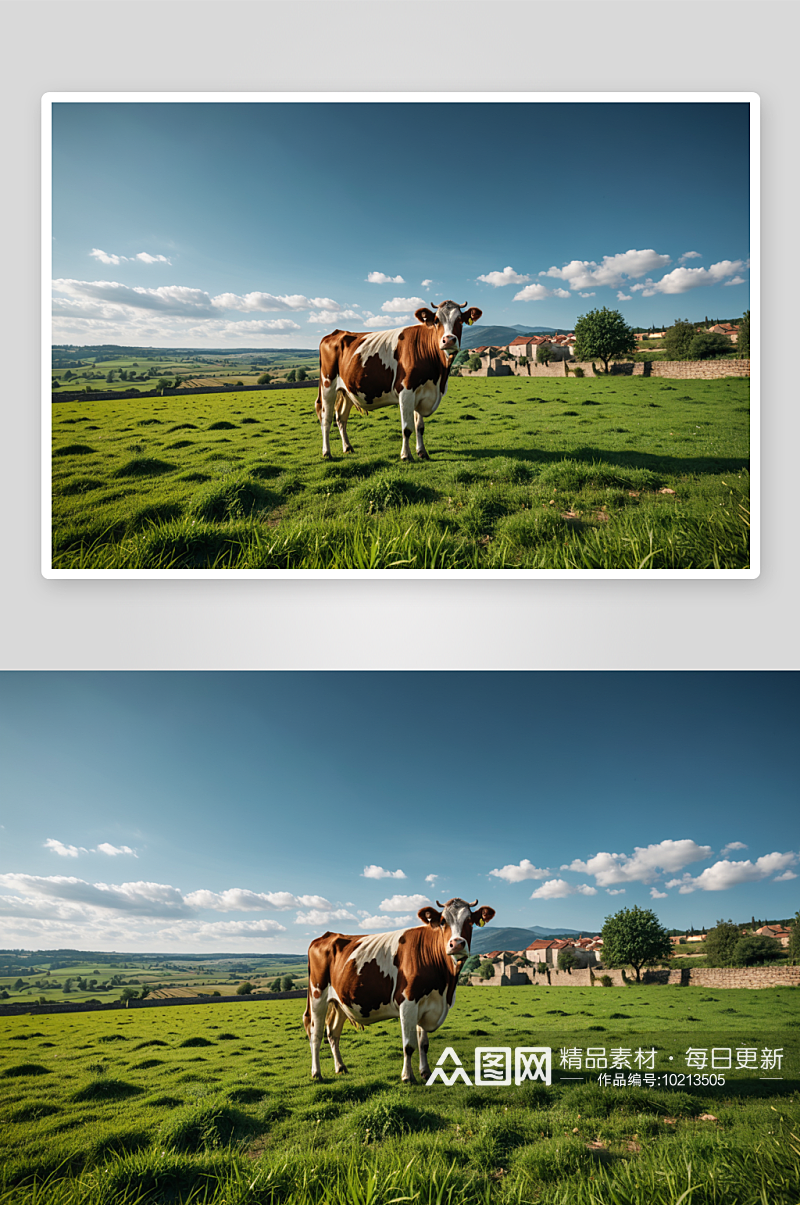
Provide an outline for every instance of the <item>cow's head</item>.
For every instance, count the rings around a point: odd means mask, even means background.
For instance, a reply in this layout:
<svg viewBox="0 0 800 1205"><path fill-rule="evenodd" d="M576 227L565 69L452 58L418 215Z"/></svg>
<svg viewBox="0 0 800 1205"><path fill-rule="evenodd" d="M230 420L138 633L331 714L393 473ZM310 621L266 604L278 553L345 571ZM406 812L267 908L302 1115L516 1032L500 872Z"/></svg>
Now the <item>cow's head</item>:
<svg viewBox="0 0 800 1205"><path fill-rule="evenodd" d="M446 355L452 357L460 350L460 341L464 320L470 325L482 316L482 311L475 307L467 308L466 303L460 305L448 300L440 304L431 303L433 309L421 308L414 313L417 320L426 325L438 327L438 348Z"/></svg>
<svg viewBox="0 0 800 1205"><path fill-rule="evenodd" d="M495 911L491 907L483 906L475 912L478 903L477 899L471 904L459 898L453 898L444 905L436 902L440 912L430 906L422 908L418 913L418 917L433 929L437 929L441 932L446 954L458 962L465 959L469 956L473 926L485 924L495 916Z"/></svg>

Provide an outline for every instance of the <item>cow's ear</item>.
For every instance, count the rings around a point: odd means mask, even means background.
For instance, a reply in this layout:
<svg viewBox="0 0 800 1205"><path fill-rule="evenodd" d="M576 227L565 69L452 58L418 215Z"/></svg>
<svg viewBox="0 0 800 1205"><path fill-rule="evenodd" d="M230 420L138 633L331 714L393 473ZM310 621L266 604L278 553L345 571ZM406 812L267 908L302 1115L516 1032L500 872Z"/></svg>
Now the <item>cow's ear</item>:
<svg viewBox="0 0 800 1205"><path fill-rule="evenodd" d="M441 924L442 914L429 905L419 910L418 917L426 924L433 926Z"/></svg>
<svg viewBox="0 0 800 1205"><path fill-rule="evenodd" d="M476 307L471 307L463 313L463 317L469 326L471 325L482 317L482 310Z"/></svg>
<svg viewBox="0 0 800 1205"><path fill-rule="evenodd" d="M495 910L487 906L482 906L475 912L471 913L471 918L473 923L481 927L493 919L495 915Z"/></svg>
<svg viewBox="0 0 800 1205"><path fill-rule="evenodd" d="M435 314L429 309L424 307L417 310L414 316L420 323L429 325L431 324L435 324L436 318Z"/></svg>

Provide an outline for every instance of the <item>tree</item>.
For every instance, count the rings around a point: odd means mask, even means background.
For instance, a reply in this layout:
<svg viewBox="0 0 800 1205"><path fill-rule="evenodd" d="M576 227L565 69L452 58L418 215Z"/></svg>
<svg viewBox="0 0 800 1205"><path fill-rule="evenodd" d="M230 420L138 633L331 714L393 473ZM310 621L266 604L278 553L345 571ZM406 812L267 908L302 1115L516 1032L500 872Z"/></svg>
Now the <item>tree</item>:
<svg viewBox="0 0 800 1205"><path fill-rule="evenodd" d="M744 358L749 358L750 354L750 311L746 310L739 324L736 348L738 355Z"/></svg>
<svg viewBox="0 0 800 1205"><path fill-rule="evenodd" d="M170 380L164 377L159 377L156 383L156 388L162 391L172 386Z"/></svg>
<svg viewBox="0 0 800 1205"><path fill-rule="evenodd" d="M575 359L580 360L600 359L603 363L605 373L608 373L608 364L611 359L623 356L636 351L636 341L634 331L624 320L621 313L603 307L578 318L575 327Z"/></svg>
<svg viewBox="0 0 800 1205"><path fill-rule="evenodd" d="M463 979L472 974L477 973L480 965L480 956L475 954L470 956L462 962L460 969L460 974Z"/></svg>
<svg viewBox="0 0 800 1205"><path fill-rule="evenodd" d="M548 365L552 356L551 348L547 346L542 345L537 347L536 356L536 362L541 364Z"/></svg>
<svg viewBox="0 0 800 1205"><path fill-rule="evenodd" d="M281 991L281 980L279 976L271 981L268 985L269 990L273 992Z"/></svg>
<svg viewBox="0 0 800 1205"><path fill-rule="evenodd" d="M610 968L629 965L634 969L637 982L641 981L641 968L669 958L671 954L671 942L668 934L652 910L644 910L634 906L606 918L602 932L603 947L602 952L603 965Z"/></svg>
<svg viewBox="0 0 800 1205"><path fill-rule="evenodd" d="M717 358L730 354L732 347L730 340L720 332L702 332L695 335L689 346L689 356L693 359L706 359Z"/></svg>
<svg viewBox="0 0 800 1205"><path fill-rule="evenodd" d="M570 947L565 947L559 953L557 962L559 970L570 970L577 965L578 960L574 950Z"/></svg>
<svg viewBox="0 0 800 1205"><path fill-rule="evenodd" d="M734 948L742 935L740 929L730 920L726 922L720 920L715 927L708 932L704 946L707 967L727 967L733 965L732 961Z"/></svg>
<svg viewBox="0 0 800 1205"><path fill-rule="evenodd" d="M485 961L481 966L478 972L479 977L482 979L489 979L493 977L495 973L495 969L493 963L490 961Z"/></svg>
<svg viewBox="0 0 800 1205"><path fill-rule="evenodd" d="M740 937L733 949L733 957L732 966L747 966L759 964L783 957L783 948L778 940L764 935L755 934L744 937Z"/></svg>
<svg viewBox="0 0 800 1205"><path fill-rule="evenodd" d="M460 366L468 361L470 353L465 349L461 349L454 358L452 363L452 367Z"/></svg>
<svg viewBox="0 0 800 1205"><path fill-rule="evenodd" d="M697 333L695 326L687 320L678 320L666 330L663 342L663 347L670 359L685 359L689 357L689 349L692 341Z"/></svg>
<svg viewBox="0 0 800 1205"><path fill-rule="evenodd" d="M294 989L294 981L291 975L285 975L281 980L281 990L286 991L290 991Z"/></svg>
<svg viewBox="0 0 800 1205"><path fill-rule="evenodd" d="M475 353L468 360L466 366L469 371L478 371L481 367L481 357Z"/></svg>
<svg viewBox="0 0 800 1205"><path fill-rule="evenodd" d="M112 370L106 374L106 382L111 383L115 380L115 372Z"/></svg>
<svg viewBox="0 0 800 1205"><path fill-rule="evenodd" d="M789 942L787 949L789 961L792 965L796 964L800 959L800 910L795 914L795 919L790 928Z"/></svg>
<svg viewBox="0 0 800 1205"><path fill-rule="evenodd" d="M245 981L238 986L236 990L236 994L244 995L251 994L254 989L254 984L249 981Z"/></svg>
<svg viewBox="0 0 800 1205"><path fill-rule="evenodd" d="M518 361L519 365L523 367L528 365L529 361L528 357L526 355L522 355L518 357Z"/></svg>
<svg viewBox="0 0 800 1205"><path fill-rule="evenodd" d="M297 382L304 381L307 379L307 373L305 369L301 368L297 370Z"/></svg>

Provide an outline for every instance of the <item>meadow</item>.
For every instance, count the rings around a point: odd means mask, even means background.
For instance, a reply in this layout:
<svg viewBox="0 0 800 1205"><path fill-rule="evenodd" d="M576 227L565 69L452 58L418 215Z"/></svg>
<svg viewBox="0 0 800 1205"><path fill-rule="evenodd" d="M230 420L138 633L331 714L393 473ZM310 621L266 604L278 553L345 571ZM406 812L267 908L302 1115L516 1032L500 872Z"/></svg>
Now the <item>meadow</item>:
<svg viewBox="0 0 800 1205"><path fill-rule="evenodd" d="M583 378L455 378L437 414L425 425L429 462L400 463L399 410L389 407L366 419L352 413L348 429L356 454L344 456L337 436L332 461L323 461L313 388L218 393L107 401L80 400L53 404L53 567L59 569L741 569L749 565L749 380L690 381L611 377Z"/></svg>
<svg viewBox="0 0 800 1205"><path fill-rule="evenodd" d="M3 1205L245 1205L280 1202L290 1205L389 1205L403 1201L427 1205L529 1202L558 1205L796 1205L800 1197L800 1158L796 989L728 990L630 986L625 988L462 988L447 1022L431 1041L431 1066L450 1045L471 1076L475 1046L552 1046L553 1082L504 1087L400 1085L400 1030L397 1021L344 1032L341 1048L350 1073L337 1079L325 1044L322 1082L312 1083L300 1000L124 1009L112 1014L30 1015L4 1019L0 1109ZM726 1070L724 1085L599 1086L596 1071L560 1068L560 1049L585 1052L590 1047L633 1051L655 1049L654 1072L686 1073L687 1048L729 1047L761 1050L784 1048L781 1068Z"/></svg>

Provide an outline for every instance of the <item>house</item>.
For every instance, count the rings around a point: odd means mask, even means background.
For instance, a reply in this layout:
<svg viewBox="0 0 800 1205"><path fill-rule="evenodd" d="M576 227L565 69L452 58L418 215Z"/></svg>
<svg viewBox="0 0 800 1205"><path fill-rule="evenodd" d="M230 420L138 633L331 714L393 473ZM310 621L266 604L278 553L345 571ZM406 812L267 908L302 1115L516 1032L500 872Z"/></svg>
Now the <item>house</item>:
<svg viewBox="0 0 800 1205"><path fill-rule="evenodd" d="M708 328L709 333L718 333L726 335L735 344L738 339L738 328L732 324L728 323L720 323L712 326Z"/></svg>
<svg viewBox="0 0 800 1205"><path fill-rule="evenodd" d="M544 963L551 967L558 967L558 957L562 950L569 948L575 953L577 967L585 967L597 965L599 960L598 953L599 946L595 944L598 939L581 938L578 942L568 939L549 940L545 939L538 939L529 945L523 953L528 960L533 963Z"/></svg>
<svg viewBox="0 0 800 1205"><path fill-rule="evenodd" d="M517 358L524 356L530 361L535 361L538 348L545 348L550 351L552 360L562 360L574 358L574 337L564 335L544 336L520 336L513 340L507 347L508 353Z"/></svg>
<svg viewBox="0 0 800 1205"><path fill-rule="evenodd" d="M755 931L758 935L767 936L779 940L783 946L788 946L790 935L790 929L780 925L764 925Z"/></svg>

